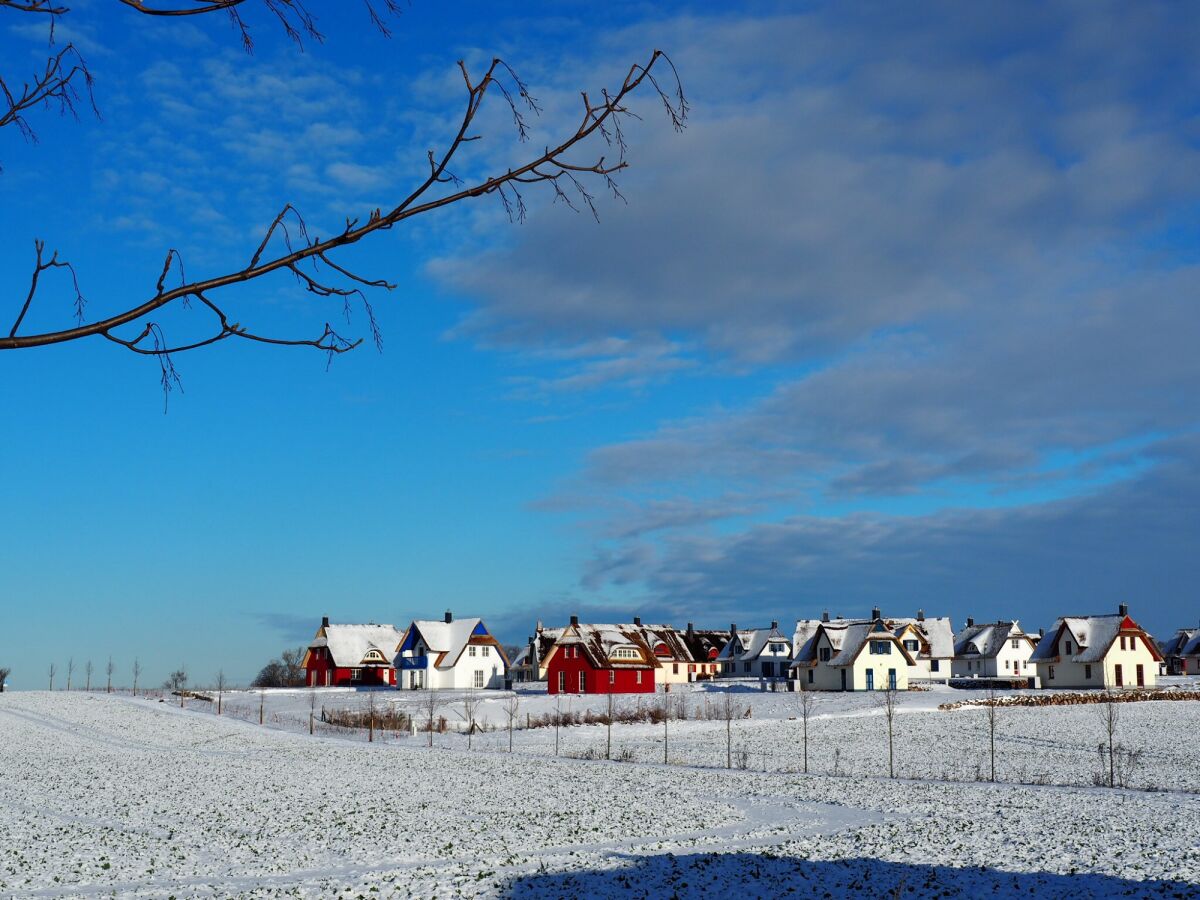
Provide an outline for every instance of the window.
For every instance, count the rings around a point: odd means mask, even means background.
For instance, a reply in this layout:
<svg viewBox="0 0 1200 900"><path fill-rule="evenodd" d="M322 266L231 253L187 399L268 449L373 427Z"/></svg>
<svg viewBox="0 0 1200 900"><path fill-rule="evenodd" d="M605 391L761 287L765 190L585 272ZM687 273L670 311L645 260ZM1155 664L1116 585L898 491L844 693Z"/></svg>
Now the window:
<svg viewBox="0 0 1200 900"><path fill-rule="evenodd" d="M679 664L677 663L673 663L672 666L673 670L673 674L679 674Z"/></svg>
<svg viewBox="0 0 1200 900"><path fill-rule="evenodd" d="M609 684L614 685L616 680L615 675L615 670L609 670Z"/></svg>
<svg viewBox="0 0 1200 900"><path fill-rule="evenodd" d="M688 667L688 672L693 674L696 670L696 668L695 664L689 664Z"/></svg>
<svg viewBox="0 0 1200 900"><path fill-rule="evenodd" d="M612 653L612 658L617 659L641 660L641 656L637 649L630 647L618 647Z"/></svg>
<svg viewBox="0 0 1200 900"><path fill-rule="evenodd" d="M1120 650L1124 651L1126 648L1126 637L1120 634L1119 641Z"/></svg>
<svg viewBox="0 0 1200 900"><path fill-rule="evenodd" d="M904 646L906 650L913 651L919 651L920 646L918 641L914 639L906 639L904 642Z"/></svg>
<svg viewBox="0 0 1200 900"><path fill-rule="evenodd" d="M566 691L565 684L565 672L560 671L558 674L558 691L561 693Z"/></svg>
<svg viewBox="0 0 1200 900"><path fill-rule="evenodd" d="M468 646L468 653L469 657L475 657L477 654L477 648L474 646Z"/></svg>
<svg viewBox="0 0 1200 900"><path fill-rule="evenodd" d="M1011 640L1011 649L1020 649L1020 641L1017 637Z"/></svg>
<svg viewBox="0 0 1200 900"><path fill-rule="evenodd" d="M1091 680L1092 676L1092 665L1085 665L1085 679Z"/></svg>
<svg viewBox="0 0 1200 900"><path fill-rule="evenodd" d="M640 685L643 683L643 673L640 669L636 673L636 683Z"/></svg>
<svg viewBox="0 0 1200 900"><path fill-rule="evenodd" d="M940 669L940 661L937 659L931 659L930 664L930 672L938 672Z"/></svg>
<svg viewBox="0 0 1200 900"><path fill-rule="evenodd" d="M578 673L578 689L580 693L586 693L586 673L582 671Z"/></svg>
<svg viewBox="0 0 1200 900"><path fill-rule="evenodd" d="M485 672L482 670L474 670L474 688L483 688L485 684Z"/></svg>
<svg viewBox="0 0 1200 900"><path fill-rule="evenodd" d="M772 643L770 646L770 653L777 654L785 652L785 644Z"/></svg>
<svg viewBox="0 0 1200 900"><path fill-rule="evenodd" d="M1055 676L1054 666L1048 666L1048 680L1053 680Z"/></svg>
<svg viewBox="0 0 1200 900"><path fill-rule="evenodd" d="M811 684L814 682L814 670L809 668L808 673L808 683Z"/></svg>
<svg viewBox="0 0 1200 900"><path fill-rule="evenodd" d="M747 673L751 671L751 662L743 662L743 671Z"/></svg>
<svg viewBox="0 0 1200 900"><path fill-rule="evenodd" d="M490 656L490 647L485 645L481 647L481 655L485 657Z"/></svg>
<svg viewBox="0 0 1200 900"><path fill-rule="evenodd" d="M819 650L819 657L820 661L824 662L828 662L831 657L831 648L827 647L821 647Z"/></svg>
<svg viewBox="0 0 1200 900"><path fill-rule="evenodd" d="M1065 643L1065 654L1070 655L1072 651L1071 648L1071 640L1067 640Z"/></svg>
<svg viewBox="0 0 1200 900"><path fill-rule="evenodd" d="M874 655L890 655L891 651L891 642L887 641L870 641L870 653Z"/></svg>
<svg viewBox="0 0 1200 900"><path fill-rule="evenodd" d="M762 663L762 674L767 677L774 677L774 662L767 661Z"/></svg>

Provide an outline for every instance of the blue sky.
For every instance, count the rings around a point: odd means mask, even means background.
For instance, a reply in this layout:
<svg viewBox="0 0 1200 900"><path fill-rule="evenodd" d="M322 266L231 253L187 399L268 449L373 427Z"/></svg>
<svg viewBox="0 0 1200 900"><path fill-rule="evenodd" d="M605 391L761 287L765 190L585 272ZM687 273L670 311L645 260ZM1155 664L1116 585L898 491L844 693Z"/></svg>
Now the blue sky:
<svg viewBox="0 0 1200 900"><path fill-rule="evenodd" d="M399 288L373 299L385 342L326 362L314 351L219 345L177 358L182 383L164 416L157 365L100 340L0 355L0 469L6 473L0 532L0 656L18 688L41 685L48 662L141 658L152 681L182 662L202 681L218 671L247 680L269 656L308 637L320 617L396 622L451 609L484 615L505 638L520 641L536 618L645 616L717 624L869 610L1020 617L1028 628L1126 603L1156 633L1196 624L1200 490L1197 228L1200 67L1193 55L1200 20L1182 5L605 4L498 4L464 17L415 1L386 39L370 30L355 5L311 3L327 41L298 50L257 11L253 57L220 17L151 23L98 2L79 2L58 27L95 70L99 117L32 113L37 144L0 129L0 295L16 315L38 236L75 264L91 318L150 294L167 248L179 249L190 277L224 272L247 258L280 205L293 201L318 232L400 197L450 131L462 97L455 61L505 57L546 107L530 144L547 143L574 119L577 91L611 85L655 46L673 54L694 110L687 132L676 135L650 96L638 103L622 202L602 201L599 222L532 195L527 223L510 226L495 198L410 222L340 257ZM310 336L342 312L279 277L227 297L230 317L272 334ZM45 26L12 12L0 16L0 72L26 78L46 55ZM458 174L484 174L528 156L495 106ZM61 327L71 318L68 284L50 280L26 329ZM181 310L158 317L171 336L199 334L200 314ZM366 334L361 310L341 330Z"/></svg>

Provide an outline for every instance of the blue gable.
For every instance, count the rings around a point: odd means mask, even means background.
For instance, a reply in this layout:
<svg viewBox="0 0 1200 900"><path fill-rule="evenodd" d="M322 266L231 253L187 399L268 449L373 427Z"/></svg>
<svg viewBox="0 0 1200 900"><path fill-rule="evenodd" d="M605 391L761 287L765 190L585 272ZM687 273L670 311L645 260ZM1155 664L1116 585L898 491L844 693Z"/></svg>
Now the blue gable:
<svg viewBox="0 0 1200 900"><path fill-rule="evenodd" d="M482 621L480 621L473 630L472 635L475 636L488 636L488 632L484 625Z"/></svg>
<svg viewBox="0 0 1200 900"><path fill-rule="evenodd" d="M414 625L409 631L400 649L401 653L412 650L420 636L418 629Z"/></svg>

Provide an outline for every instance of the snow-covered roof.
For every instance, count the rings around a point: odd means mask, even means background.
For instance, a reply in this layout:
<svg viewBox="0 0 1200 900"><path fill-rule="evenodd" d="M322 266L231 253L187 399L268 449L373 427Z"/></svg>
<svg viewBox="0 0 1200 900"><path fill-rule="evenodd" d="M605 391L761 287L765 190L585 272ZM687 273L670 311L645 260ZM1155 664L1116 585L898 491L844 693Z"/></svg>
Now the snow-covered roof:
<svg viewBox="0 0 1200 900"><path fill-rule="evenodd" d="M1123 623L1128 621L1131 627L1125 631L1135 631L1145 638L1153 653L1158 656L1158 651L1151 638L1124 613L1110 615L1071 617L1063 617L1057 620L1053 628L1044 635L1030 657L1031 661L1052 661L1059 657L1060 641L1072 640L1072 654L1060 654L1065 660L1081 663L1094 663L1103 660L1111 646L1122 630Z"/></svg>
<svg viewBox="0 0 1200 900"><path fill-rule="evenodd" d="M1200 629L1179 629L1171 638L1161 643L1161 650L1164 656L1179 656L1200 655Z"/></svg>
<svg viewBox="0 0 1200 900"><path fill-rule="evenodd" d="M818 630L822 622L818 620L797 620L792 640L793 658L800 659L810 648L811 643L815 641Z"/></svg>
<svg viewBox="0 0 1200 900"><path fill-rule="evenodd" d="M580 645L595 668L658 668L659 664L651 647L646 644L639 627L631 624L620 625L612 624L587 624L581 623L568 626L557 641L558 645ZM615 659L612 652L620 647L633 647L639 651L642 659Z"/></svg>
<svg viewBox="0 0 1200 900"><path fill-rule="evenodd" d="M796 654L794 666L813 662L817 657L818 644L822 635L828 640L833 650L833 654L826 664L835 667L852 665L870 639L895 639L895 635L887 623L863 620L837 620L832 622L819 622L817 631L806 641L801 651ZM897 640L897 646L909 666L916 662Z"/></svg>
<svg viewBox="0 0 1200 900"><path fill-rule="evenodd" d="M982 658L994 658L1011 638L1020 638L1033 642L1021 629L1018 620L989 623L978 623L969 625L954 635L954 656L959 657Z"/></svg>
<svg viewBox="0 0 1200 900"><path fill-rule="evenodd" d="M947 617L905 618L886 617L885 621L897 636L905 627L911 625L922 634L929 646L928 657L934 659L949 659L955 655L955 640L951 620ZM926 655L924 646L919 654L923 657Z"/></svg>
<svg viewBox="0 0 1200 900"><path fill-rule="evenodd" d="M720 653L728 642L730 635L728 631L712 630L696 630L689 627L688 631L683 632L683 639L694 660L698 662L709 662L713 649L718 653L714 658L719 658Z"/></svg>
<svg viewBox="0 0 1200 900"><path fill-rule="evenodd" d="M673 661L688 662L698 661L692 654L691 650L683 639L683 634L670 625L640 625L634 624L633 628L639 633L643 640L660 659L669 659ZM655 651L658 645L663 645L667 652L667 656L661 656Z"/></svg>
<svg viewBox="0 0 1200 900"><path fill-rule="evenodd" d="M328 624L321 627L308 648L327 647L336 667L356 667L362 665L368 653L373 650L378 651L386 664L391 664L401 634L392 624Z"/></svg>

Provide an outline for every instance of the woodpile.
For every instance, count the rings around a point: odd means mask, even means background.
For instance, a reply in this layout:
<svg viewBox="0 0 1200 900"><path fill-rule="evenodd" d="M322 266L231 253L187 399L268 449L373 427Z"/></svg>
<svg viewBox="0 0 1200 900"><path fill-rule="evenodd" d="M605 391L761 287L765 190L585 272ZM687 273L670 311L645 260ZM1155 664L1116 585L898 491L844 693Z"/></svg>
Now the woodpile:
<svg viewBox="0 0 1200 900"><path fill-rule="evenodd" d="M937 709L946 711L969 707L1001 706L1010 707L1035 707L1085 705L1109 702L1124 703L1130 702L1187 700L1200 701L1200 690L1166 689L1155 690L1147 689L1136 689L1111 692L1101 691L1037 694L965 700L941 704Z"/></svg>

